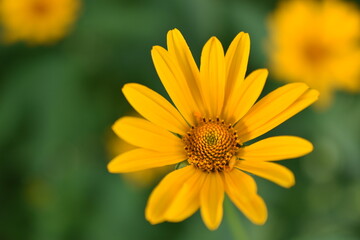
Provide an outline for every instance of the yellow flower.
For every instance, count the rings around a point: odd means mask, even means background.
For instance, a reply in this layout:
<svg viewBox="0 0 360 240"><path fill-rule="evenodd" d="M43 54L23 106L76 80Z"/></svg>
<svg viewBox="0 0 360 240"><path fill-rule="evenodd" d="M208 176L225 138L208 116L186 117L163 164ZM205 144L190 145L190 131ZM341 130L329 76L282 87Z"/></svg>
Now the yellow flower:
<svg viewBox="0 0 360 240"><path fill-rule="evenodd" d="M302 81L319 90L321 94L317 107L326 107L330 104L334 90L341 89L346 91L355 92L360 90L360 13L356 6L352 4L336 0L325 0L321 1L303 0L295 0L291 1L283 1L279 7L269 19L269 32L270 36L268 48L271 69L278 78L284 80L291 82Z"/></svg>
<svg viewBox="0 0 360 240"><path fill-rule="evenodd" d="M217 38L213 37L205 44L201 56L200 72L185 41L179 30L174 29L167 34L168 50L158 46L152 48L152 57L157 73L176 108L163 97L145 86L134 83L126 84L123 89L124 95L137 112L147 119L124 117L120 119L112 126L117 136L139 148L119 155L108 164L109 171L115 173L128 172L178 163L185 160L186 166L169 173L152 192L146 208L146 217L153 225L165 221L177 222L186 219L200 208L202 218L207 227L212 230L217 229L223 217L223 201L225 192L236 206L255 224L263 224L267 218L267 210L264 202L257 192L257 186L252 177L244 172L248 172L270 180L284 187L291 187L294 183L294 177L291 171L280 165L269 161L299 157L312 151L312 144L304 139L292 136L271 137L250 145L245 143L267 132L313 103L318 98L318 91L309 89L305 83L292 83L275 90L254 105L264 86L268 72L264 69L256 70L245 79L250 46L249 34L239 33L231 44L225 55L221 44Z"/></svg>
<svg viewBox="0 0 360 240"><path fill-rule="evenodd" d="M126 173L122 174L125 180L132 184L136 187L143 188L154 185L156 180L163 176L167 173L174 169L174 166L162 166L164 167L152 168L134 172ZM122 141L112 133L112 134L108 141L107 145L107 149L110 156L114 157L124 152L132 150L137 148L123 141Z"/></svg>
<svg viewBox="0 0 360 240"><path fill-rule="evenodd" d="M3 28L3 40L7 42L25 41L32 44L48 44L56 41L65 36L68 32L70 27L75 20L77 16L79 5L79 0L0 0L0 15Z"/></svg>

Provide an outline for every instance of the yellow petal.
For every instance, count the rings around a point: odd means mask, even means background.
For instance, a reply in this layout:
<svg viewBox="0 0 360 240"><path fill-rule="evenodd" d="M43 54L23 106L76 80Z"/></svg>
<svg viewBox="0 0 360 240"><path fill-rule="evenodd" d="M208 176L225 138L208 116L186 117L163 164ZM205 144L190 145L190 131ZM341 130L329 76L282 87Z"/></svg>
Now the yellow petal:
<svg viewBox="0 0 360 240"><path fill-rule="evenodd" d="M231 123L235 123L239 121L249 110L254 104L260 95L262 91L268 75L267 69L260 69L251 73L243 82L237 81L234 85L233 90L230 95L224 111L224 118L228 120Z"/></svg>
<svg viewBox="0 0 360 240"><path fill-rule="evenodd" d="M225 88L226 84L225 77L225 63L224 54L222 46L220 42L216 37L212 37L205 45L202 51L201 57L200 76L200 82L202 94L204 98L204 103L207 110L208 117L214 118L220 116L222 109L224 101Z"/></svg>
<svg viewBox="0 0 360 240"><path fill-rule="evenodd" d="M166 217L165 217L167 221L176 222L182 221L190 216L199 209L200 204L199 193L202 188L203 182L207 174L197 169L189 178L184 184L181 189L177 194L174 200L166 213Z"/></svg>
<svg viewBox="0 0 360 240"><path fill-rule="evenodd" d="M254 161L238 160L235 166L236 167L242 170L249 172L258 176L269 180L283 187L287 188L292 187L295 183L295 179L293 173L287 168L281 165L275 163L258 161Z"/></svg>
<svg viewBox="0 0 360 240"><path fill-rule="evenodd" d="M201 216L206 226L211 230L216 230L219 226L221 222L223 214L223 210L224 188L222 179L219 173L215 172L213 173L208 173L204 181L200 194Z"/></svg>
<svg viewBox="0 0 360 240"><path fill-rule="evenodd" d="M308 86L303 83L291 83L277 89L266 96L253 106L250 110L238 123L235 127L238 131L238 135L241 141L245 142L255 138L267 132L302 110L318 99L318 92L315 90L308 90Z"/></svg>
<svg viewBox="0 0 360 240"><path fill-rule="evenodd" d="M233 203L243 212L246 217L256 224L264 224L267 219L267 209L265 204L261 197L257 195L256 191L256 185L251 177L237 169L234 169L230 172L224 174L225 178L225 190L228 195Z"/></svg>
<svg viewBox="0 0 360 240"><path fill-rule="evenodd" d="M112 127L115 133L121 138L131 144L142 148L149 149L162 152L170 152L172 151L177 152L184 147L184 145L181 140L181 139L177 137L163 128L153 124L150 122L144 119L133 117L123 117L116 121Z"/></svg>
<svg viewBox="0 0 360 240"><path fill-rule="evenodd" d="M108 164L108 168L109 172L116 173L121 173L137 171L174 164L182 161L186 159L186 155L184 151L174 152L157 152L152 150L144 149L138 148L140 149L135 149L121 154L116 157Z"/></svg>
<svg viewBox="0 0 360 240"><path fill-rule="evenodd" d="M183 73L187 82L193 97L196 102L201 110L203 110L203 102L199 86L200 76L199 70L194 59L190 50L184 38L181 33L178 29L173 29L168 32L167 37L167 43L168 51L174 60L176 60L177 64Z"/></svg>
<svg viewBox="0 0 360 240"><path fill-rule="evenodd" d="M225 188L230 187L231 187L230 191L240 191L243 195L246 198L250 198L257 193L257 186L253 178L247 174L238 169L234 168L233 169L233 170L224 174L225 184Z"/></svg>
<svg viewBox="0 0 360 240"><path fill-rule="evenodd" d="M255 136L259 136L269 131L282 123L301 111L313 103L318 99L319 93L317 90L311 89L306 92L300 97L290 106L285 110L272 119L262 126L253 131L250 135L246 136L248 137L252 136L251 138L252 140Z"/></svg>
<svg viewBox="0 0 360 240"><path fill-rule="evenodd" d="M273 91L263 98L257 103L254 106L242 120L246 123L251 121L259 124L270 119L287 108L303 94L309 87L304 83L292 83L281 87Z"/></svg>
<svg viewBox="0 0 360 240"><path fill-rule="evenodd" d="M304 139L299 137L289 136L278 136L264 139L251 145L240 148L237 154L237 157L247 160L268 161L273 161L299 157L309 153L313 150L313 145L308 141Z"/></svg>
<svg viewBox="0 0 360 240"><path fill-rule="evenodd" d="M152 224L156 224L165 221L165 215L169 207L174 200L184 183L187 179L195 173L195 168L192 166L188 166L172 172L166 176L162 180L153 191L150 196L145 210L146 219Z"/></svg>
<svg viewBox="0 0 360 240"><path fill-rule="evenodd" d="M226 77L227 81L226 86L225 96L229 96L233 90L236 82L240 82L240 83L244 80L247 67L250 50L250 39L248 33L240 32L234 39L230 45L227 51L225 56L226 70Z"/></svg>
<svg viewBox="0 0 360 240"><path fill-rule="evenodd" d="M125 96L129 102L134 108L138 112L144 117L153 123L166 129L170 131L178 134L183 135L188 131L189 127L186 122L180 114L167 100L157 93L150 89L142 85L134 83L128 83L130 84L125 84L122 90Z"/></svg>
<svg viewBox="0 0 360 240"><path fill-rule="evenodd" d="M197 104L194 100L192 94L190 90L187 82L183 73L180 69L176 62L167 51L163 48L159 46L154 46L151 52L153 61L157 72L161 81L170 97L174 103L177 108L190 125L194 125L194 114L198 114L199 112Z"/></svg>

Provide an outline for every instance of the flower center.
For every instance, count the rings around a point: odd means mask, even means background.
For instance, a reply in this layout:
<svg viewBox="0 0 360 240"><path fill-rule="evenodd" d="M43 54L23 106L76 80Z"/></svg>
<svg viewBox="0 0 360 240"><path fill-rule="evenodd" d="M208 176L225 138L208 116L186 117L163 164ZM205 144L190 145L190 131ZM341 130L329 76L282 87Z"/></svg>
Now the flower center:
<svg viewBox="0 0 360 240"><path fill-rule="evenodd" d="M318 66L318 65L323 63L326 58L330 55L330 52L328 48L323 44L314 42L309 42L311 43L306 43L303 48L303 55L306 60L313 65Z"/></svg>
<svg viewBox="0 0 360 240"><path fill-rule="evenodd" d="M221 172L232 167L230 162L236 151L240 147L236 131L232 126L227 124L223 121L221 121L217 118L216 120L208 119L203 118L201 122L196 126L191 128L189 132L183 138L188 157L188 162L194 166L206 172Z"/></svg>
<svg viewBox="0 0 360 240"><path fill-rule="evenodd" d="M47 2L41 1L36 1L36 3L35 1L31 7L32 7L33 14L36 16L43 16L47 14L49 10L49 8L48 4L45 3Z"/></svg>

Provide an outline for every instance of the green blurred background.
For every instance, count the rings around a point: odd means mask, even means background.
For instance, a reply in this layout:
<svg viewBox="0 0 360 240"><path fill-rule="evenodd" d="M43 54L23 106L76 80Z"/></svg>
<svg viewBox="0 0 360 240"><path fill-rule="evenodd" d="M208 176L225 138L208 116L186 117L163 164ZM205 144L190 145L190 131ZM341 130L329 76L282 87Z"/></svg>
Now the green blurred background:
<svg viewBox="0 0 360 240"><path fill-rule="evenodd" d="M313 142L315 146L314 152L303 158L281 162L295 172L297 183L292 189L285 189L257 177L259 191L267 203L269 211L269 221L263 226L252 225L239 211L225 213L223 222L218 231L211 232L204 226L198 213L181 223L168 223L152 226L144 219L144 210L148 196L153 186L138 188L116 175L107 172L106 165L111 158L107 150L112 124L116 119L132 111L121 92L122 84L129 82L142 83L165 95L164 91L153 67L149 49L154 45L166 46L166 32L176 27L183 33L198 61L203 44L212 36L217 36L226 48L238 32L243 31L250 33L251 49L248 73L254 69L266 67L267 63L264 47L267 34L266 19L276 5L276 1L190 0L144 0L140 1L122 0L83 1L80 16L71 33L58 43L50 46L31 46L22 43L0 46L0 239L32 239L36 240L77 239L236 239L243 234L248 239L272 240L285 239L307 240L360 239L360 96L338 93L333 105L327 111L317 112L311 107L270 132L267 136L284 134L301 136ZM283 84L275 81L270 73L264 94Z"/></svg>

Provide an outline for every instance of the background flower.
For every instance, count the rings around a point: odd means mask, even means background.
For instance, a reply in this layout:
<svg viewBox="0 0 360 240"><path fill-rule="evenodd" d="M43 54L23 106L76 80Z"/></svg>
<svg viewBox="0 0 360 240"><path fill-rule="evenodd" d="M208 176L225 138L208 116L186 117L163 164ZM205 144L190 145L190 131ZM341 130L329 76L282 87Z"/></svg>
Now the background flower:
<svg viewBox="0 0 360 240"><path fill-rule="evenodd" d="M323 0L319 1L313 0L293 0L281 2L269 19L269 38L267 41L268 56L270 61L270 65L276 77L282 80L293 82L302 81L319 90L321 94L318 104L322 107L327 107L330 103L334 94L335 90L339 89L351 92L360 92L360 11L356 4L339 0Z"/></svg>
<svg viewBox="0 0 360 240"><path fill-rule="evenodd" d="M78 14L80 0L0 0L0 16L2 28L2 37L5 42L10 42L23 41L34 44L46 44L55 42L66 35L69 31Z"/></svg>

